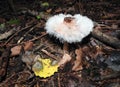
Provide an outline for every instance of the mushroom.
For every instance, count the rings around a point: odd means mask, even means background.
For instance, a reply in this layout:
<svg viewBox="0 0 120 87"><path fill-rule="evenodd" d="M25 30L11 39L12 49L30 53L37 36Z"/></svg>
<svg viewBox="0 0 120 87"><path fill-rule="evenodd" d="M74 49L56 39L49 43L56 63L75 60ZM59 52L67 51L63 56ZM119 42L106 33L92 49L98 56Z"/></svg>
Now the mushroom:
<svg viewBox="0 0 120 87"><path fill-rule="evenodd" d="M68 50L68 43L74 43L81 42L84 37L88 36L93 29L94 25L92 20L85 16L79 15L81 14L76 14L73 16L69 14L57 14L59 15L55 15L49 18L46 23L45 28L46 32L51 35L59 39L60 41L60 42L64 43L63 48L63 49L66 53L66 50Z"/></svg>

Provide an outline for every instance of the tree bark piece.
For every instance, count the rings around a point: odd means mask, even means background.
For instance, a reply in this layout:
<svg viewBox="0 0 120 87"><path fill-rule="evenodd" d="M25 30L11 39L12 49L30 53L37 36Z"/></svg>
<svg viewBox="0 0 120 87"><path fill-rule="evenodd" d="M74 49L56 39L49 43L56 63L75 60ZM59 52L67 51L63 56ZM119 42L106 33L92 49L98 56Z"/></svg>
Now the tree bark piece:
<svg viewBox="0 0 120 87"><path fill-rule="evenodd" d="M120 40L112 36L107 35L103 33L99 30L98 31L97 27L93 30L92 35L93 37L108 45L114 48L120 49Z"/></svg>
<svg viewBox="0 0 120 87"><path fill-rule="evenodd" d="M2 34L0 34L0 40L6 39L14 33L15 31L16 30L13 29L9 30L9 31Z"/></svg>

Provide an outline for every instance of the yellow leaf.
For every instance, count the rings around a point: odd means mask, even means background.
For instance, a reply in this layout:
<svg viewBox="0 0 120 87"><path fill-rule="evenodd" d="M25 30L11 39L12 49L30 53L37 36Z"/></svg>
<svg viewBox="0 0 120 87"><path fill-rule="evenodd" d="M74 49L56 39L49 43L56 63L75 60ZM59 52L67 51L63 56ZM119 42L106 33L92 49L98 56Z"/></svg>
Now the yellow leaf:
<svg viewBox="0 0 120 87"><path fill-rule="evenodd" d="M36 76L43 77L43 78L46 78L52 76L53 74L58 71L58 64L55 65L51 65L51 63L52 61L50 59L42 59L42 58L38 58L39 63L41 63L41 64L37 64L38 65L38 67L36 66L36 67L32 67L32 69L34 72ZM42 67L41 67L41 64L42 64ZM35 66L33 65L33 66ZM40 65L40 66L39 65ZM41 68L40 67L41 67Z"/></svg>

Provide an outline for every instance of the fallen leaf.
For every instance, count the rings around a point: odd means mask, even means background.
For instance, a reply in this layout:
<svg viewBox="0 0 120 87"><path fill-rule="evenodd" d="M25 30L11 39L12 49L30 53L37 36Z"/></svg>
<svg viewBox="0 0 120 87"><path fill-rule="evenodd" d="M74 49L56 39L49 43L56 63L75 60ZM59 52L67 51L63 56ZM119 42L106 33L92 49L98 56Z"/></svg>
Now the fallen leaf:
<svg viewBox="0 0 120 87"><path fill-rule="evenodd" d="M17 45L19 46L16 46L12 48L11 49L11 56L15 56L20 54L22 46L21 45Z"/></svg>
<svg viewBox="0 0 120 87"><path fill-rule="evenodd" d="M15 56L20 54L21 52L22 46L20 45L18 45L12 48L11 49L11 56ZM24 45L24 47L23 47L25 51L26 51L30 50L33 46L33 42L27 41L29 42L25 42Z"/></svg>
<svg viewBox="0 0 120 87"><path fill-rule="evenodd" d="M54 73L58 71L58 64L52 65L51 64L52 61L50 59L46 58L47 59L38 58L38 59L32 67L33 72L34 70L35 75L41 77L46 78L51 76L55 74Z"/></svg>
<svg viewBox="0 0 120 87"><path fill-rule="evenodd" d="M67 63L72 59L70 55L68 54L64 54L63 57L58 64L59 66L63 66Z"/></svg>
<svg viewBox="0 0 120 87"><path fill-rule="evenodd" d="M56 13L61 12L63 11L61 10L63 9L59 8L55 10Z"/></svg>
<svg viewBox="0 0 120 87"><path fill-rule="evenodd" d="M51 8L45 11L47 12L48 13L49 13L53 10Z"/></svg>
<svg viewBox="0 0 120 87"><path fill-rule="evenodd" d="M6 23L11 24L19 24L20 22L20 20L18 19L9 19L11 20Z"/></svg>
<svg viewBox="0 0 120 87"><path fill-rule="evenodd" d="M25 52L22 56L22 61L26 64L29 69L31 69L31 65L32 65L37 56L37 54L36 56L33 52L29 51L25 51Z"/></svg>
<svg viewBox="0 0 120 87"><path fill-rule="evenodd" d="M3 24L0 24L0 29L4 30L5 28L5 23L1 23Z"/></svg>
<svg viewBox="0 0 120 87"><path fill-rule="evenodd" d="M44 2L40 5L43 7L48 7L49 5L49 3L48 2Z"/></svg>
<svg viewBox="0 0 120 87"><path fill-rule="evenodd" d="M82 70L82 62L81 64L82 60L82 49L80 48L78 49L76 49L75 52L76 56L76 60L74 61L74 65L72 69L74 71Z"/></svg>
<svg viewBox="0 0 120 87"><path fill-rule="evenodd" d="M30 50L33 46L33 42L29 41L25 43L24 50Z"/></svg>
<svg viewBox="0 0 120 87"><path fill-rule="evenodd" d="M42 16L38 15L36 17L38 20L42 18L40 17Z"/></svg>

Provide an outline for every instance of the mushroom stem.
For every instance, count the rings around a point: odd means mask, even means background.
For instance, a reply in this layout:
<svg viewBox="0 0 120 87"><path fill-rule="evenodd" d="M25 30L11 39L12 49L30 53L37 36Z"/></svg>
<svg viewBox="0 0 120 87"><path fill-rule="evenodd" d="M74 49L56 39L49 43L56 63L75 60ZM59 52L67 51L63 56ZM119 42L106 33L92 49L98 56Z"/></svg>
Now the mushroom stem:
<svg viewBox="0 0 120 87"><path fill-rule="evenodd" d="M68 52L69 48L69 44L66 42L64 42L63 47L64 54L65 53L69 53L69 50Z"/></svg>

